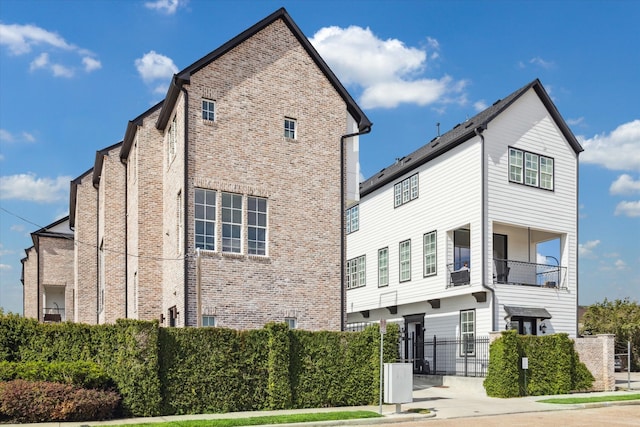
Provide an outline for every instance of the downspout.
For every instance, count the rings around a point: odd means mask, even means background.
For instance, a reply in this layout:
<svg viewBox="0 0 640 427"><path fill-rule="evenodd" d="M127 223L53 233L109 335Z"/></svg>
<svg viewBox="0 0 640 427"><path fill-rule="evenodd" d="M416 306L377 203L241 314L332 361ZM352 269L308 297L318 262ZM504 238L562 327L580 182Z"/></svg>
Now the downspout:
<svg viewBox="0 0 640 427"><path fill-rule="evenodd" d="M346 253L345 218L345 199L346 193L345 189L346 183L345 158L345 143L346 139L370 133L372 124L370 124L361 131L341 136L340 145L340 198L341 208L340 212L341 224L341 229L340 233L341 237L341 244L340 251L341 257L340 264L341 268L340 277L341 277L340 284L341 295L340 299L341 303L341 312L340 314L341 324L340 328L343 332L345 328L346 292L345 287L345 257Z"/></svg>
<svg viewBox="0 0 640 427"><path fill-rule="evenodd" d="M183 260L184 300L184 326L188 327L188 317L189 313L188 306L188 258L186 255L189 247L188 218L189 193L188 166L188 155L189 151L188 147L189 119L188 113L189 109L189 102L188 91L181 84L181 91L184 95L184 147L183 164L184 168L183 201L184 206L183 215L182 215L184 223L182 228L184 235L184 244L183 253L185 256ZM200 317L198 312L197 316ZM196 323L198 325L198 319Z"/></svg>
<svg viewBox="0 0 640 427"><path fill-rule="evenodd" d="M125 197L125 221L124 225L125 237L125 261L124 265L125 275L125 318L128 318L128 253L128 171L127 167L129 162L121 158L120 160L123 165L125 165L125 189L124 193Z"/></svg>
<svg viewBox="0 0 640 427"><path fill-rule="evenodd" d="M496 318L496 314L495 293L493 289L486 284L487 276L487 268L486 259L488 247L487 246L487 216L486 212L487 208L486 193L487 182L486 177L485 143L485 139L483 133L487 127L485 123L475 129L475 134L481 138L481 174L482 178L481 195L482 204L481 215L481 245L482 257L481 261L482 269L482 282L481 280L482 287L491 293L491 322L493 331L498 331L495 320Z"/></svg>
<svg viewBox="0 0 640 427"><path fill-rule="evenodd" d="M100 264L99 253L101 245L100 246L99 233L99 189L97 185L93 183L93 186L96 190L96 223L96 248L95 259L97 268L96 269L96 325L99 324L99 316L100 294Z"/></svg>
<svg viewBox="0 0 640 427"><path fill-rule="evenodd" d="M576 233L575 237L576 241L575 243L576 247L578 246L579 226L579 181L579 153L577 153L576 158ZM576 264L575 270L576 304L576 312L575 337L579 337L578 319L577 315L579 307L579 257L577 253L575 254ZM571 265L568 261L571 257L569 256L567 262L568 265Z"/></svg>

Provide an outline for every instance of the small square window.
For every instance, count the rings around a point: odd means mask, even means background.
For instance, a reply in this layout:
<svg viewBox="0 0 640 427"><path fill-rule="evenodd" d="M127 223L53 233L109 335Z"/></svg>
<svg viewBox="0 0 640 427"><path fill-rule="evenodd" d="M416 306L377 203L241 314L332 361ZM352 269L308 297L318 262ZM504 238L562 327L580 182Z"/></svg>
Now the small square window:
<svg viewBox="0 0 640 427"><path fill-rule="evenodd" d="M202 326L205 327L215 327L216 325L216 321L215 316L209 315L203 315L202 318Z"/></svg>
<svg viewBox="0 0 640 427"><path fill-rule="evenodd" d="M203 120L211 121L215 121L215 102L210 100L203 99L202 102L202 116Z"/></svg>
<svg viewBox="0 0 640 427"><path fill-rule="evenodd" d="M291 118L285 118L284 123L284 134L285 138L292 139L296 139L297 125L296 120Z"/></svg>
<svg viewBox="0 0 640 427"><path fill-rule="evenodd" d="M296 329L297 327L297 319L292 317L287 317L286 319L285 317L285 322L289 328L290 329Z"/></svg>

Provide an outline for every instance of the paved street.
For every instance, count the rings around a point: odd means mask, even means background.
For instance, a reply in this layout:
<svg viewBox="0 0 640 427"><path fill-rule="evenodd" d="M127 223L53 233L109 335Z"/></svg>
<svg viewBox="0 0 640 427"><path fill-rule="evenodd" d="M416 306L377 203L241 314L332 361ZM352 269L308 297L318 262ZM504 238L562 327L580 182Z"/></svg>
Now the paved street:
<svg viewBox="0 0 640 427"><path fill-rule="evenodd" d="M416 427L420 426L429 427L453 427L457 426L490 427L500 426L519 427L530 427L551 426L574 427L605 426L609 427L640 426L640 405L630 405L628 406L616 406L544 412L534 412L503 415L481 416L470 418L455 418L445 419L433 418L410 422L400 422L393 425L404 427Z"/></svg>

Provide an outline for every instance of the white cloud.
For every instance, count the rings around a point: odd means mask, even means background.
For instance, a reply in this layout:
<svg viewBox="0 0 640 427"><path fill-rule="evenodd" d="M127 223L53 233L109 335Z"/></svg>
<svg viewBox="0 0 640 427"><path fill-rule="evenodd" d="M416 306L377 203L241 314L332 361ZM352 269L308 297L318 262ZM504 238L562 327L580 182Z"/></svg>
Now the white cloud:
<svg viewBox="0 0 640 427"><path fill-rule="evenodd" d="M480 100L474 103L474 107L475 111L479 112L483 111L488 108L488 104L484 101L486 100Z"/></svg>
<svg viewBox="0 0 640 427"><path fill-rule="evenodd" d="M30 71L33 71L41 68L45 68L49 63L49 54L45 52L46 53L42 53L37 57L30 63Z"/></svg>
<svg viewBox="0 0 640 427"><path fill-rule="evenodd" d="M593 250L600 244L600 240L594 240L592 241L587 241L587 242L583 244L579 244L579 255L588 258L593 256Z"/></svg>
<svg viewBox="0 0 640 427"><path fill-rule="evenodd" d="M616 268L616 269L620 270L624 270L626 268L626 264L623 260L619 259L617 260L616 260L614 264Z"/></svg>
<svg viewBox="0 0 640 427"><path fill-rule="evenodd" d="M616 207L615 212L616 217L620 215L631 217L640 217L640 201L621 201Z"/></svg>
<svg viewBox="0 0 640 427"><path fill-rule="evenodd" d="M55 33L43 29L33 25L25 25L11 24L13 25L0 24L0 45L6 45L12 54L17 55L25 54L31 52L32 48L37 45L45 45L66 50L74 50L76 47L66 42L62 37Z"/></svg>
<svg viewBox="0 0 640 427"><path fill-rule="evenodd" d="M612 170L630 170L640 172L640 118L619 126L609 134L601 134L588 139L579 136L581 143L585 150L580 156L580 160L584 163L589 163L599 165Z"/></svg>
<svg viewBox="0 0 640 427"><path fill-rule="evenodd" d="M180 4L179 0L158 0L154 1L145 3L145 7L170 15L174 14Z"/></svg>
<svg viewBox="0 0 640 427"><path fill-rule="evenodd" d="M31 143L37 141L34 135L28 132L21 132L18 136L14 135L10 132L5 129L0 129L0 142L10 143L21 142L26 142Z"/></svg>
<svg viewBox="0 0 640 427"><path fill-rule="evenodd" d="M553 68L555 64L551 61L548 61L540 57L535 57L531 59L530 58L529 63L532 64L536 65L542 68L548 69Z"/></svg>
<svg viewBox="0 0 640 427"><path fill-rule="evenodd" d="M25 227L22 225L12 225L10 228L11 231L15 231L16 232L21 233L25 231Z"/></svg>
<svg viewBox="0 0 640 427"><path fill-rule="evenodd" d="M358 85L364 89L360 102L364 108L393 108L402 103L425 105L441 102L451 102L450 94L459 95L464 88L464 82L457 82L448 76L437 78L425 78L424 74L427 67L427 58L433 60L439 58L439 44L436 39L427 38L424 49L406 46L403 42L397 39L380 40L369 28L354 26L346 28L333 26L322 28L309 40L343 83Z"/></svg>
<svg viewBox="0 0 640 427"><path fill-rule="evenodd" d="M640 191L640 180L636 181L628 174L624 174L619 176L617 180L612 183L609 190L611 195L623 195L635 193Z"/></svg>
<svg viewBox="0 0 640 427"><path fill-rule="evenodd" d="M572 119L568 119L566 120L567 124L571 126L575 126L580 125L584 123L584 117L578 117L580 118Z"/></svg>
<svg viewBox="0 0 640 427"><path fill-rule="evenodd" d="M150 84L159 79L167 81L176 73L178 72L178 68L169 57L159 54L154 51L150 51L139 58L135 60L135 65L138 72L145 83Z"/></svg>
<svg viewBox="0 0 640 427"><path fill-rule="evenodd" d="M84 65L86 73L87 72L91 72L95 70L100 69L102 66L101 62L91 57L85 57L81 60Z"/></svg>
<svg viewBox="0 0 640 427"><path fill-rule="evenodd" d="M11 265L4 264L0 264L0 270L2 270L7 271L12 269Z"/></svg>
<svg viewBox="0 0 640 427"><path fill-rule="evenodd" d="M63 201L68 197L70 181L73 179L69 176L61 176L54 179L48 178L39 178L34 174L18 174L20 175L4 176L0 177L0 199L13 199L47 203Z"/></svg>
<svg viewBox="0 0 640 427"><path fill-rule="evenodd" d="M30 71L34 71L40 69L46 69L50 70L55 77L64 77L68 78L73 77L74 73L73 69L60 64L51 63L49 59L49 54L45 52L41 54L32 61L30 65Z"/></svg>
<svg viewBox="0 0 640 427"><path fill-rule="evenodd" d="M86 72L93 71L101 66L99 61L92 56L96 56L88 50L77 46L68 42L58 34L33 25L5 24L0 24L0 45L5 45L13 55L20 55L29 54L37 48L40 49L40 53L30 62L30 71L41 69L49 70L56 77L72 77L75 73L74 68L71 66L52 61L49 56L57 50L61 50L70 52L74 52L84 57L82 60Z"/></svg>

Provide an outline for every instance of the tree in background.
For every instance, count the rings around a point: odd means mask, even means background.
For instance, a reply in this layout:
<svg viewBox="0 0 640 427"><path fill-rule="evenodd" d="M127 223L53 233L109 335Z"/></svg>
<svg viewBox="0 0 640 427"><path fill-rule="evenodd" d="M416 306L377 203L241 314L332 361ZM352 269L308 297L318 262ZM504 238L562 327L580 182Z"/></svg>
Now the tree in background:
<svg viewBox="0 0 640 427"><path fill-rule="evenodd" d="M637 302L631 301L628 297L623 300L610 301L606 299L602 302L588 306L582 320L583 325L580 331L581 334L615 334L615 343L616 353L622 352L626 352L627 346L627 341L631 341L631 362L633 371L639 370L640 366L640 306ZM626 360L626 356L622 359Z"/></svg>

